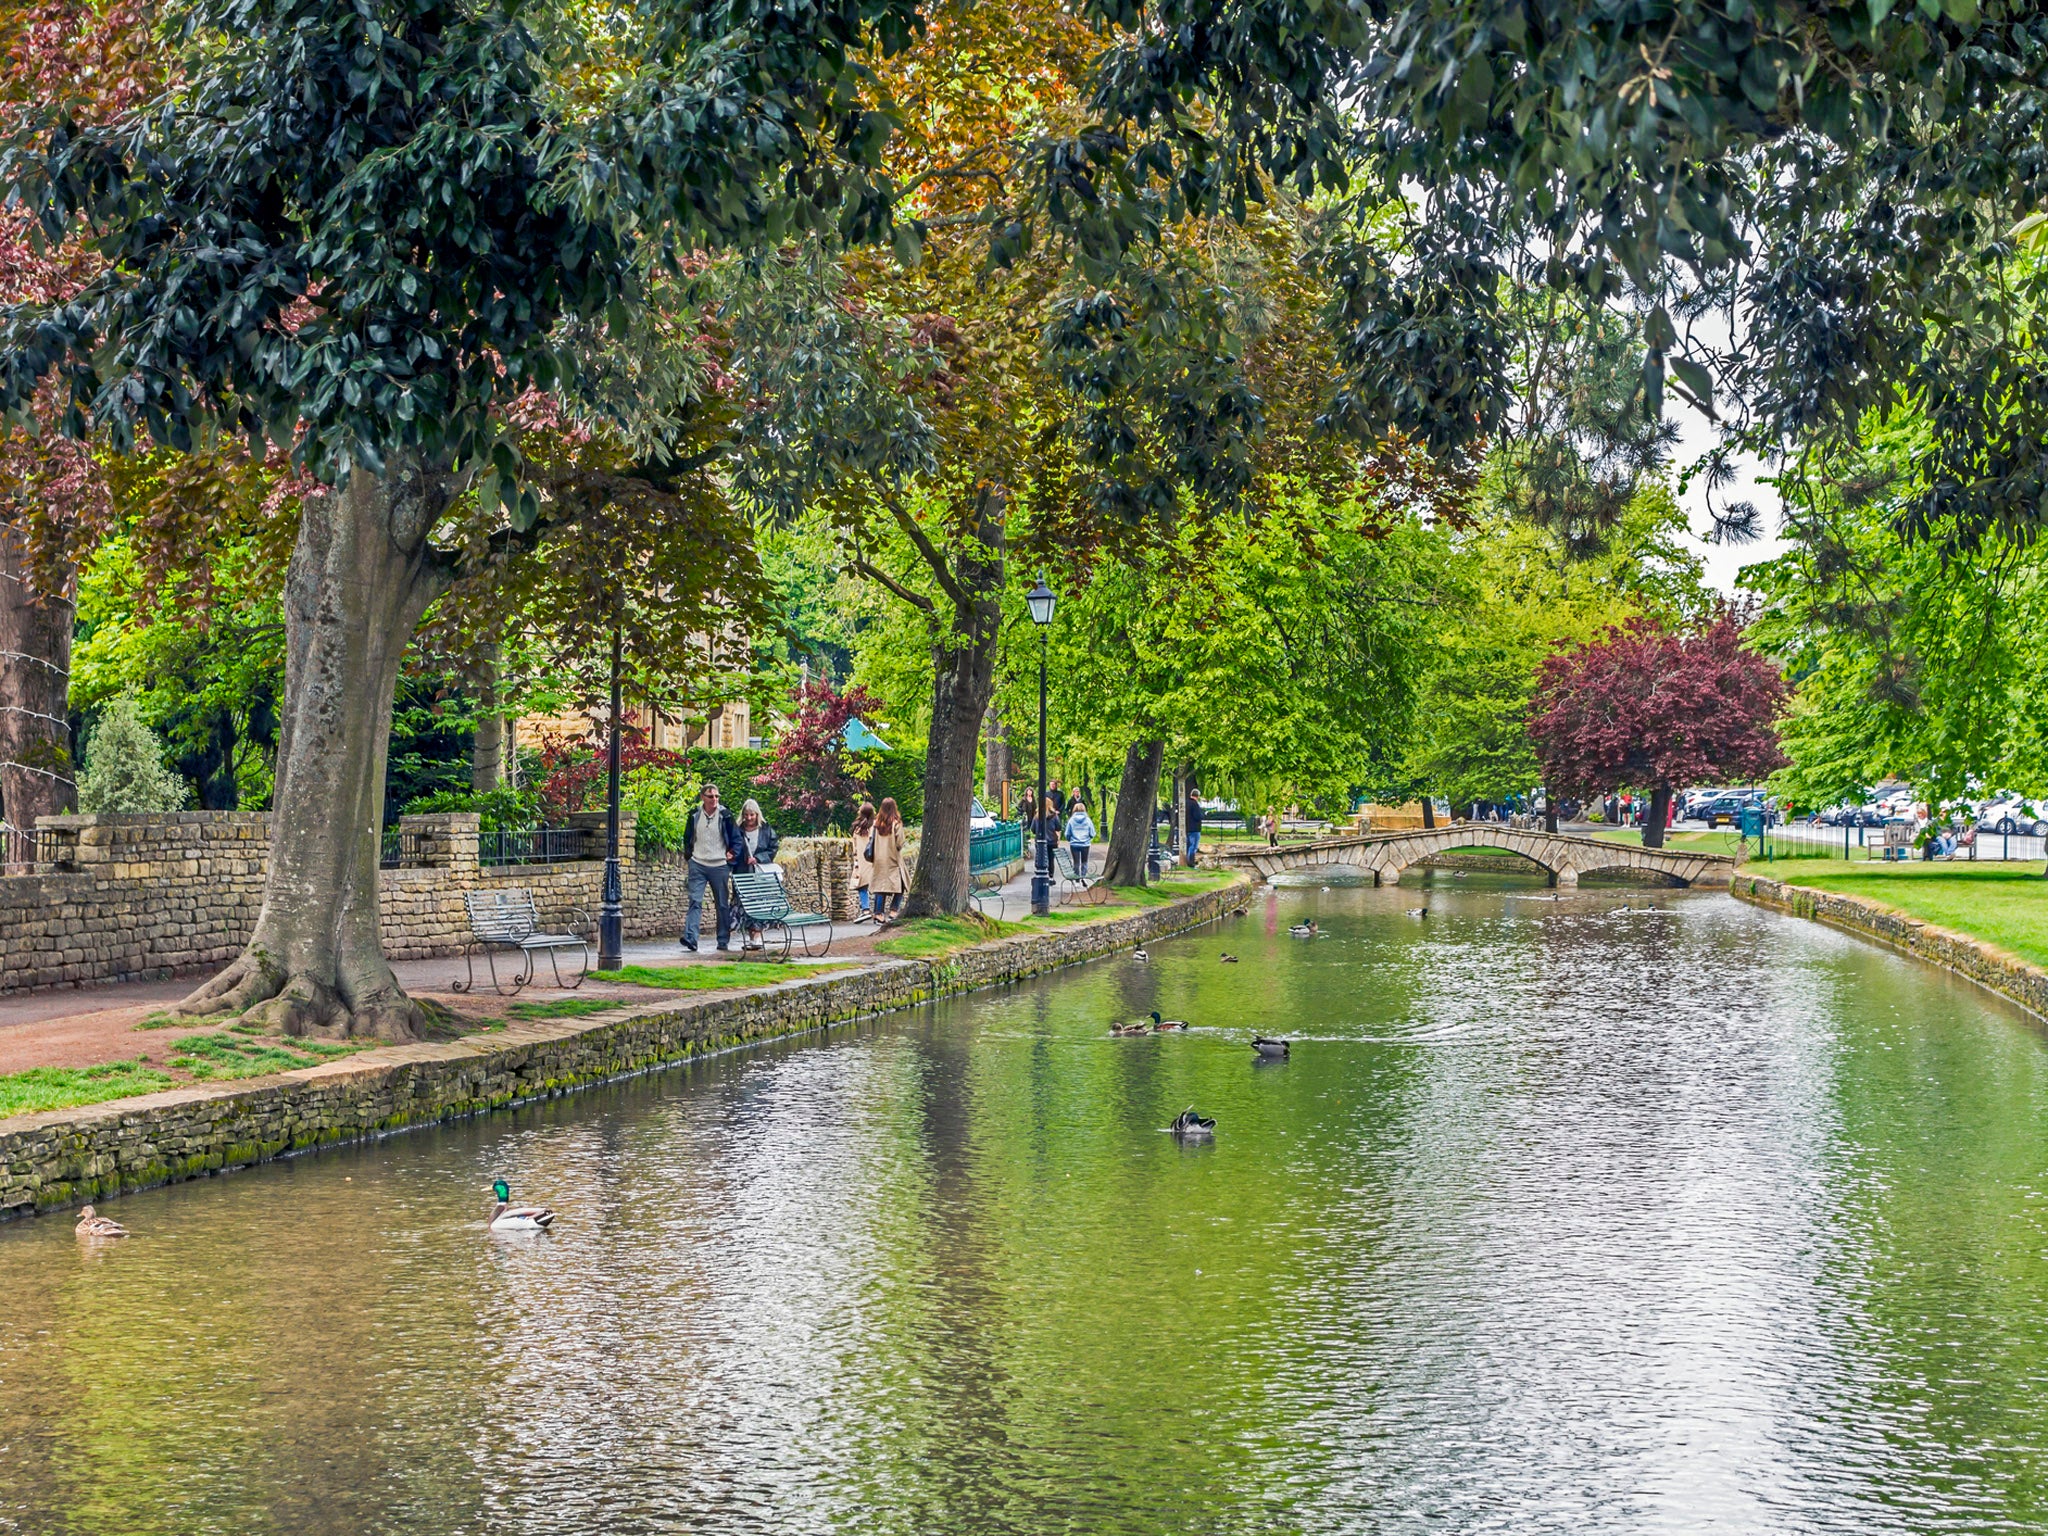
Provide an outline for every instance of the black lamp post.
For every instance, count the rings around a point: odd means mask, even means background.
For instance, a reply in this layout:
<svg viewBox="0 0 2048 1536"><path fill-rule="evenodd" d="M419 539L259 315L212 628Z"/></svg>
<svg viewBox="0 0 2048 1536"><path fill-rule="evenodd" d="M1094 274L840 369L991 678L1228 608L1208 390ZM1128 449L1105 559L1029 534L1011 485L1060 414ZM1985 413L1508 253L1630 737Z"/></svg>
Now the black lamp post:
<svg viewBox="0 0 2048 1536"><path fill-rule="evenodd" d="M1051 846L1048 827L1044 824L1043 811L1047 796L1047 645L1049 628L1054 616L1057 598L1042 576L1026 599L1031 619L1040 632L1038 763L1037 795L1032 808L1032 817L1038 828L1031 901L1031 911L1042 916L1050 911Z"/></svg>
<svg viewBox="0 0 2048 1536"><path fill-rule="evenodd" d="M599 929L599 971L617 971L623 967L623 898L620 864L620 743L622 728L622 695L621 688L622 632L615 626L612 645L610 687L610 726L608 734L608 774L606 850Z"/></svg>

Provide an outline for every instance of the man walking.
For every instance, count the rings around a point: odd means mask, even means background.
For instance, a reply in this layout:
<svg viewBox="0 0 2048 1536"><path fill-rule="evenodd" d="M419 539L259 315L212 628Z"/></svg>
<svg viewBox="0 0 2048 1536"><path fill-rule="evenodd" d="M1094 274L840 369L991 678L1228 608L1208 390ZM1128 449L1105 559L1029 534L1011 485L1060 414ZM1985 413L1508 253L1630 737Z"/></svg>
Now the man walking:
<svg viewBox="0 0 2048 1536"><path fill-rule="evenodd" d="M1191 868L1196 865L1203 815L1202 807L1191 784L1188 792L1185 810L1186 847L1185 866Z"/></svg>
<svg viewBox="0 0 2048 1536"><path fill-rule="evenodd" d="M698 951L702 903L707 886L711 892L716 910L717 949L722 952L728 950L732 925L729 868L743 847L733 816L721 806L718 786L707 782L702 789L699 808L691 813L685 832L684 849L687 862L686 892L687 908L681 947L693 953Z"/></svg>

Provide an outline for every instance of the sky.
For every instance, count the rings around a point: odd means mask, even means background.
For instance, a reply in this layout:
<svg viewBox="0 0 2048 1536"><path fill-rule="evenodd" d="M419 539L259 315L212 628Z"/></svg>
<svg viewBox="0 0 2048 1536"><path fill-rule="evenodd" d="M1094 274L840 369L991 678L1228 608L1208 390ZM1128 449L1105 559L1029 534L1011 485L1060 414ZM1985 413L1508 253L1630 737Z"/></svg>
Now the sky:
<svg viewBox="0 0 2048 1536"><path fill-rule="evenodd" d="M1681 505L1688 514L1710 584L1724 593L1736 593L1736 576L1744 565L1768 561L1787 546L1778 533L1781 503L1773 488L1755 482L1762 465L1746 456L1736 460L1737 480L1714 495L1718 505L1747 499L1757 506L1762 515L1763 536L1747 545L1715 545L1704 538L1713 523L1706 510L1708 500L1703 477L1697 477L1680 498ZM1715 442L1716 430L1703 413L1668 394L1666 399L1677 407L1674 419L1680 430L1680 439L1672 458L1674 479L1677 471L1700 458Z"/></svg>

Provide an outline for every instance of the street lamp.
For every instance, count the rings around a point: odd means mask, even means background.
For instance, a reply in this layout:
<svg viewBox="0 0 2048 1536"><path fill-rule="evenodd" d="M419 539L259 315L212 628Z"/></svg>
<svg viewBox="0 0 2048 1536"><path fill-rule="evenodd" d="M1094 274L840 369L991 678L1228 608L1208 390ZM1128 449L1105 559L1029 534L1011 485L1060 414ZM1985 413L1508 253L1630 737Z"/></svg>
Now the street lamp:
<svg viewBox="0 0 2048 1536"><path fill-rule="evenodd" d="M1032 884L1031 911L1042 916L1049 912L1051 861L1050 829L1044 822L1043 811L1047 798L1047 647L1049 627L1054 617L1057 596L1041 577L1026 599L1031 619L1039 631L1041 640L1039 679L1038 780L1032 814L1039 831Z"/></svg>
<svg viewBox="0 0 2048 1536"><path fill-rule="evenodd" d="M600 971L617 971L623 968L623 912L620 861L620 744L622 721L621 669L622 657L622 632L615 625L612 643L610 685L610 728L608 734L608 773L606 850L598 940Z"/></svg>

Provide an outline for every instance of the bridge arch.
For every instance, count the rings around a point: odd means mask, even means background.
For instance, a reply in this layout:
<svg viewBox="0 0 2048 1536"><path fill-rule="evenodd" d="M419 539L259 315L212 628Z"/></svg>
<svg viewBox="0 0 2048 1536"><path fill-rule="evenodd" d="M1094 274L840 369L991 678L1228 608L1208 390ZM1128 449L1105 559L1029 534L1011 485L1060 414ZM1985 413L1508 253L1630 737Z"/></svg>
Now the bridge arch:
<svg viewBox="0 0 2048 1536"><path fill-rule="evenodd" d="M1575 887L1583 875L1623 870L1652 876L1669 885L1728 885L1736 862L1726 856L1685 850L1647 849L1628 844L1479 823L1456 823L1448 827L1346 835L1287 847L1217 848L1213 862L1222 867L1247 869L1263 882L1283 873L1347 866L1372 874L1377 884L1393 883L1406 868L1427 857L1476 844L1517 856L1546 872L1556 886Z"/></svg>

